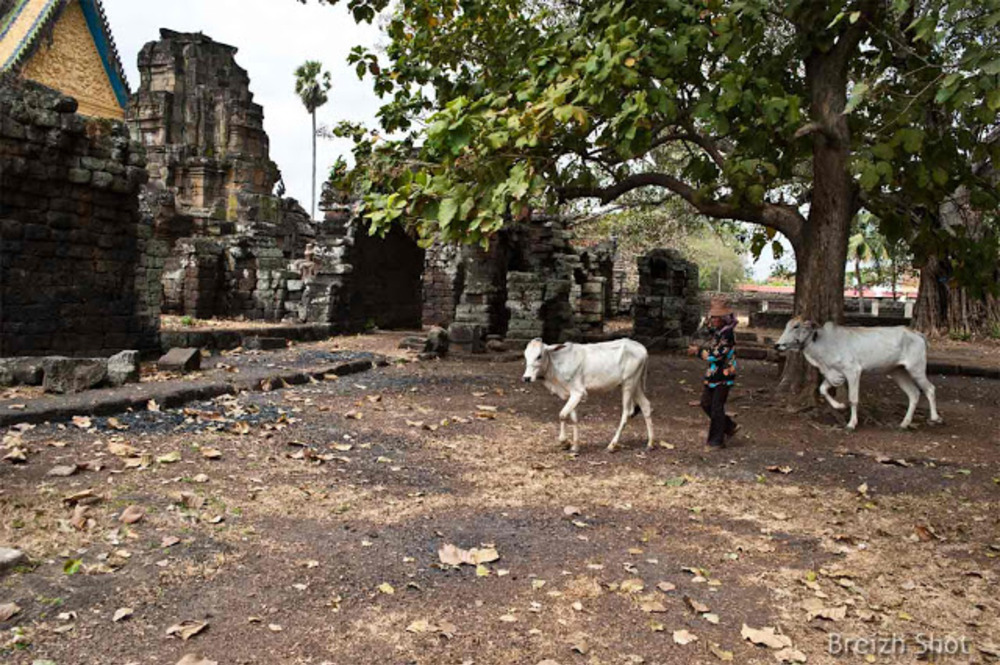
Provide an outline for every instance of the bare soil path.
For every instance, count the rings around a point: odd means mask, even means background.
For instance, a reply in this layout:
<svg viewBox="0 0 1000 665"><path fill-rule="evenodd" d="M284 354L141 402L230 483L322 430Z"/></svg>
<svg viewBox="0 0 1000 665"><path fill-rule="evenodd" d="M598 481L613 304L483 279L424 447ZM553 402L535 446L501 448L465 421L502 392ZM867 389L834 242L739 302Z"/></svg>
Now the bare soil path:
<svg viewBox="0 0 1000 665"><path fill-rule="evenodd" d="M639 423L630 424L621 453L603 452L618 419L619 395L593 396L581 408L582 453L572 458L556 445L558 401L540 386L520 384L521 364L461 359L393 366L338 380L214 400L181 410L134 413L6 432L4 446L24 449L25 463L0 462L0 544L22 548L34 563L0 578L0 601L21 609L0 625L0 662L78 664L176 663L188 653L222 664L257 663L577 664L767 662L806 657L809 663L918 662L918 634L965 639L969 652L953 662L996 662L1000 640L1000 381L935 376L945 427L928 427L923 403L913 431L897 431L905 399L891 381L866 376L859 432L846 434L841 416L828 410L794 414L770 403L774 366L747 361L730 406L744 428L727 451L705 451L703 415L687 403L697 397L700 363L685 358L653 357L649 385L660 448L646 452ZM897 634L910 640L901 658L828 655L830 634L864 638ZM442 565L438 551L445 544L497 552L479 565ZM744 625L775 628L788 651L755 645L740 635ZM166 633L181 622L207 626L186 640ZM119 519L129 505L142 510L142 518L127 525ZM57 466L79 467L69 476L47 475ZM364 337L340 343L362 351Z"/></svg>

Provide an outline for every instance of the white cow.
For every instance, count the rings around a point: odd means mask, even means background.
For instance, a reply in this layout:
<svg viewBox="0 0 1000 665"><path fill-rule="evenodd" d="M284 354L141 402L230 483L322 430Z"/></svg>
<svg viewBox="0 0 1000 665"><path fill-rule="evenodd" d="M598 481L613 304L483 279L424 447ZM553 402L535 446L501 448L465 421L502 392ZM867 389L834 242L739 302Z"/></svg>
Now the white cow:
<svg viewBox="0 0 1000 665"><path fill-rule="evenodd" d="M647 372L648 351L641 343L626 339L594 344L575 344L545 345L541 339L534 339L525 348L526 369L522 379L526 382L542 379L549 390L567 401L560 413L560 429L559 442L565 444L567 440L565 428L567 418L572 420L573 437L570 451L578 453L577 407L590 391L603 391L622 386L622 414L620 424L607 450L614 452L624 428L637 405L641 410L646 423L649 449L653 447L653 429L651 417L651 405L644 392Z"/></svg>
<svg viewBox="0 0 1000 665"><path fill-rule="evenodd" d="M909 400L908 410L899 427L905 428L910 426L922 389L930 404L930 423L942 423L936 407L935 388L926 377L927 353L927 341L923 335L904 327L848 328L829 322L820 328L816 323L796 317L789 321L775 348L781 351L800 350L809 363L819 369L824 379L819 390L833 408L841 410L847 407L829 395L829 389L847 382L851 412L847 430L856 428L860 378L863 371L873 369L889 369L891 376L906 394Z"/></svg>

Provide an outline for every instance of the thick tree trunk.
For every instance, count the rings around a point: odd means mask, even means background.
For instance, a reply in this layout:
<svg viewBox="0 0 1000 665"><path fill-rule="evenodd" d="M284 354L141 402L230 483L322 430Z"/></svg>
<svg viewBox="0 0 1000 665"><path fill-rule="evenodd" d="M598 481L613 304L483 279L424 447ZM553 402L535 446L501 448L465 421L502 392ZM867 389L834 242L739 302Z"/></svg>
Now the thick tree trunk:
<svg viewBox="0 0 1000 665"><path fill-rule="evenodd" d="M913 326L931 336L947 334L962 338L980 335L994 337L1000 334L1000 301L988 291L977 296L951 279L951 258L945 248L942 253L928 256L921 267L921 279ZM960 228L966 237L977 241L983 239L987 232L982 223L981 214L974 210L968 200L968 193L960 188L953 199L941 207L939 219L934 221L936 225L953 233ZM994 267L991 274L984 274L982 278L985 284L992 284L1000 280L1000 270ZM946 247L946 243L941 243L940 247Z"/></svg>
<svg viewBox="0 0 1000 665"><path fill-rule="evenodd" d="M939 281L939 261L937 255L929 255L920 270L920 280L918 294L914 312L913 324L915 328L931 336L936 336L942 328L943 316L943 301Z"/></svg>
<svg viewBox="0 0 1000 665"><path fill-rule="evenodd" d="M961 339L976 336L995 337L1000 333L1000 300L988 293L976 298L966 289L950 282L945 275L941 259L932 254L925 262L921 269L920 285L914 313L913 327L930 336L951 335Z"/></svg>
<svg viewBox="0 0 1000 665"><path fill-rule="evenodd" d="M846 103L848 55L836 49L828 52L815 51L806 61L806 72L810 82L811 114L821 129L813 133L813 188L809 216L801 237L794 243L797 265L794 313L820 324L828 321L841 322L843 317L845 273L850 226L857 207L856 187L849 171L850 149L850 134L846 118L843 113ZM791 352L786 361L779 388L797 395L802 400L813 401L819 377L814 370L810 370L799 353Z"/></svg>

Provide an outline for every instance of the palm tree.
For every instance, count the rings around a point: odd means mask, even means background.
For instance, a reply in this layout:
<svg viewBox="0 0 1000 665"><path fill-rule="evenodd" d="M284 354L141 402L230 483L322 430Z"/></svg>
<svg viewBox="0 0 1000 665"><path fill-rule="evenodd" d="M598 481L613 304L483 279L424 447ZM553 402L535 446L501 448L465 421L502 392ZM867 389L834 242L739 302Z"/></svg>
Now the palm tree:
<svg viewBox="0 0 1000 665"><path fill-rule="evenodd" d="M312 117L312 194L311 219L315 219L316 207L316 135L317 131L316 120L316 110L328 102L328 93L332 86L330 73L322 71L322 64L317 61L308 61L296 69L295 74L296 78L295 91Z"/></svg>
<svg viewBox="0 0 1000 665"><path fill-rule="evenodd" d="M872 217L865 212L855 217L854 226L855 233L849 238L848 258L853 260L857 285L857 296L860 303L863 296L863 283L862 264L870 261L874 264L875 280L880 283L883 281L882 267L884 260L888 257L885 238L880 233Z"/></svg>

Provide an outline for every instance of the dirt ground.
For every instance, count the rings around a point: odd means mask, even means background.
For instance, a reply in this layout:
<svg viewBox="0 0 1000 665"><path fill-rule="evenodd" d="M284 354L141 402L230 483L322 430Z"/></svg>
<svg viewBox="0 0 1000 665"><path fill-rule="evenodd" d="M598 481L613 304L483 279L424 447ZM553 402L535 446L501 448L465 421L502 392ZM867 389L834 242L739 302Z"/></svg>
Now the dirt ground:
<svg viewBox="0 0 1000 665"><path fill-rule="evenodd" d="M136 413L7 431L3 447L23 450L25 463L0 462L0 545L21 547L33 562L0 578L0 619L8 602L20 609L0 624L0 662L15 664L174 664L190 653L221 664L620 664L917 662L924 643L965 651L940 662L996 662L1000 657L1000 381L934 376L945 426L928 427L924 402L910 432L895 429L905 409L903 393L884 377L865 377L859 431L847 434L842 415L825 408L795 413L773 402L774 365L746 361L729 407L744 428L726 451L704 449L705 417L688 403L698 397L701 363L683 357L653 356L648 380L659 446L646 452L641 421L629 423L621 452L604 452L619 416L619 395L592 396L581 406L582 453L571 457L556 442L559 401L539 384L521 384L522 365L467 358L400 364L343 379L190 405L186 410ZM897 636L896 655L829 655L831 642ZM340 349L391 348L387 335L337 341ZM469 564L447 565L438 553L446 544L459 547Z"/></svg>

